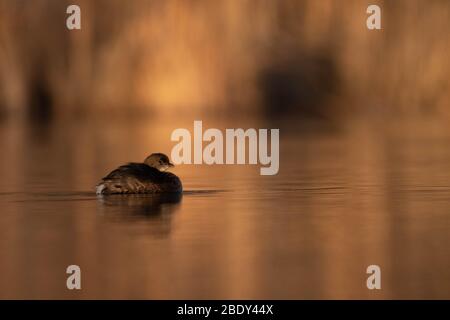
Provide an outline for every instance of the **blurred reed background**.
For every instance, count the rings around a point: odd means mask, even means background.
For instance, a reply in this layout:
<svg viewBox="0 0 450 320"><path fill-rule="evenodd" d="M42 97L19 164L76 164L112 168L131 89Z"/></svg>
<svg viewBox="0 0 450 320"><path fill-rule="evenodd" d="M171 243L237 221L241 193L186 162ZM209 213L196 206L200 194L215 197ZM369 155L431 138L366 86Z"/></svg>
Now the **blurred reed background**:
<svg viewBox="0 0 450 320"><path fill-rule="evenodd" d="M219 1L79 0L67 1L45 0L0 0L0 113L4 116L17 114L37 117L87 115L128 115L145 113L167 117L205 114L259 114L282 115L297 112L301 115L316 114L337 117L355 112L422 113L450 114L448 104L450 97L450 2L446 0L422 1L418 0L372 1L349 0ZM366 27L366 9L369 4L379 4L382 9L382 31L369 31ZM78 4L82 11L82 31L66 30L66 9L69 4Z"/></svg>
<svg viewBox="0 0 450 320"><path fill-rule="evenodd" d="M180 299L411 298L450 298L449 214L450 210L450 107L450 0L202 0L0 0L0 213L0 298L176 298ZM118 202L96 199L93 189L100 178L122 163L143 160L151 151L169 154L174 144L169 137L175 128L192 128L193 119L204 120L204 128L280 128L280 172L274 176L259 176L259 166L181 165L174 168L186 191L180 203L155 203L149 199L123 198ZM383 267L383 290L366 290L366 267L372 263ZM70 263L82 266L83 290L67 290L65 269ZM369 31L366 26L368 4L381 5L383 31ZM80 5L82 30L66 30L67 5Z"/></svg>

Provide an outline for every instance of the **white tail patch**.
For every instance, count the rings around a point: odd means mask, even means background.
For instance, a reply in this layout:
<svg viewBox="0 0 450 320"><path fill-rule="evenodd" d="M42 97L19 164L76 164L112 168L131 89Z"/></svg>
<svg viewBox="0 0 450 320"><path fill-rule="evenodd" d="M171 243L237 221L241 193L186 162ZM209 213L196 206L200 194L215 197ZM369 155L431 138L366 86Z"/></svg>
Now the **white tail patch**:
<svg viewBox="0 0 450 320"><path fill-rule="evenodd" d="M96 188L96 194L102 194L103 190L106 188L104 184L104 183L97 185Z"/></svg>

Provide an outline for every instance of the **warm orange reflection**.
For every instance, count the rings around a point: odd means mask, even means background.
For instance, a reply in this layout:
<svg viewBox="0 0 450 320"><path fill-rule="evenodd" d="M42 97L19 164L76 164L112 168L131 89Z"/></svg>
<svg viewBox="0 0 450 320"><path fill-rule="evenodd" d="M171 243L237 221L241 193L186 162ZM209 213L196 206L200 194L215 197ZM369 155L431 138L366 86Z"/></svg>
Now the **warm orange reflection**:
<svg viewBox="0 0 450 320"><path fill-rule="evenodd" d="M119 163L139 159L154 150L170 150L169 137L171 124L164 123L148 126L143 122L124 124L77 124L49 127L47 132L29 128L22 131L3 127L1 139L5 154L0 158L3 178L0 182L2 210L0 218L0 277L2 298L374 298L448 298L449 282L448 216L450 190L447 183L450 179L448 144L450 133L444 121L420 119L421 127L417 130L417 119L384 124L368 121L355 121L328 131L309 130L299 135L295 128L286 127L281 142L281 170L277 176L260 176L257 166L180 166L174 169L183 181L186 192L182 199L167 201L150 197L117 197L98 199L92 189L97 179ZM365 267L378 263L383 269L383 291L370 293L365 287ZM65 287L65 268L70 264L79 264L83 273L83 291L70 293ZM226 127L230 124L215 122L215 126Z"/></svg>

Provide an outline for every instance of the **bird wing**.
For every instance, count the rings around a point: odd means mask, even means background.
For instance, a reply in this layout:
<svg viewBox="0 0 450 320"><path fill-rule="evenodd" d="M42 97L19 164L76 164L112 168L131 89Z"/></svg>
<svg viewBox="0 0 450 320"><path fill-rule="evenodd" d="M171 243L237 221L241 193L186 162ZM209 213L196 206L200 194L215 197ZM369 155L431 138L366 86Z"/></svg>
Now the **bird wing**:
<svg viewBox="0 0 450 320"><path fill-rule="evenodd" d="M147 165L142 163L127 163L129 164L123 165L112 171L106 176L101 180L112 180L119 179L125 177L133 177L139 180L144 181L158 181L158 176L159 171L158 170Z"/></svg>

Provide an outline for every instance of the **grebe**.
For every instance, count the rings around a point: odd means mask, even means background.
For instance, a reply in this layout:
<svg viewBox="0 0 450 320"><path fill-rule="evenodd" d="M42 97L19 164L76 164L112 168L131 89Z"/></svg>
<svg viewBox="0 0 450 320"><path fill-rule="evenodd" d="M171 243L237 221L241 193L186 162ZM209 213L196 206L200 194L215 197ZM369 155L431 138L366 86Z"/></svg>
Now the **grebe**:
<svg viewBox="0 0 450 320"><path fill-rule="evenodd" d="M114 170L104 177L96 187L96 194L130 194L153 193L178 193L182 192L182 184L179 178L175 175L169 172L163 172L167 169L174 166L166 155L161 153L153 153L144 160L144 163L129 163Z"/></svg>

